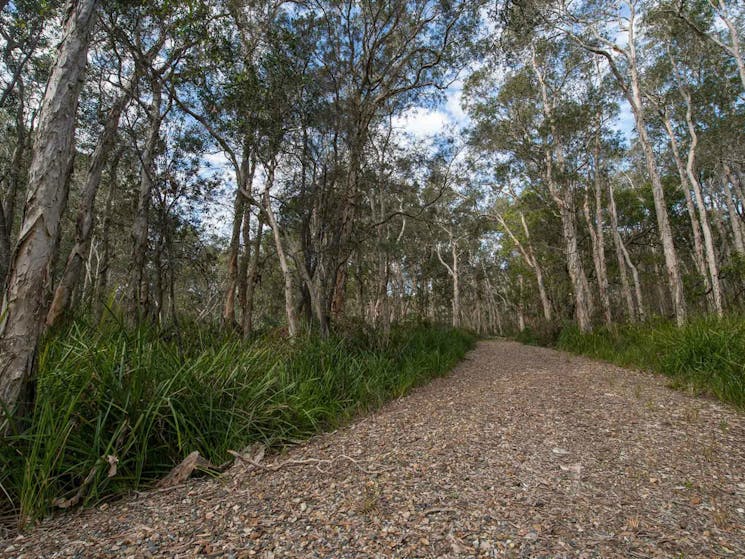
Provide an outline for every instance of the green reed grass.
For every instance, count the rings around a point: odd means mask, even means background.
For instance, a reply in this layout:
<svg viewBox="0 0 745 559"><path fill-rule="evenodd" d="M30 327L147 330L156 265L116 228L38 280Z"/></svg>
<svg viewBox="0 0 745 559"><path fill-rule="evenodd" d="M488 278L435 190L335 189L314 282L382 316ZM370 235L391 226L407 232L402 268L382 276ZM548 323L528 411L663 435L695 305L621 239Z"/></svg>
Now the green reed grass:
<svg viewBox="0 0 745 559"><path fill-rule="evenodd" d="M674 386L707 394L745 409L745 316L729 316L722 318L711 316L702 316L694 318L683 327L678 327L672 322L659 320L641 324L602 328L583 334L575 326L564 328L556 345L561 349L616 363L623 366L642 368L670 376Z"/></svg>
<svg viewBox="0 0 745 559"><path fill-rule="evenodd" d="M255 442L277 447L307 438L318 431L336 427L345 421L449 370L473 344L475 338L464 332L436 326L410 325L395 328L386 344L370 331L323 340L309 336L292 343L268 335L248 343L205 327L186 326L176 335L145 327L131 331L112 319L94 328L81 321L49 336L40 350L36 401L28 430L0 441L0 511L28 522L51 512L55 500L76 495L87 477L92 476L82 492L81 504L89 504L146 486L164 475L194 449L216 466L229 459L228 450L239 450ZM110 476L110 456L116 458L116 474Z"/></svg>

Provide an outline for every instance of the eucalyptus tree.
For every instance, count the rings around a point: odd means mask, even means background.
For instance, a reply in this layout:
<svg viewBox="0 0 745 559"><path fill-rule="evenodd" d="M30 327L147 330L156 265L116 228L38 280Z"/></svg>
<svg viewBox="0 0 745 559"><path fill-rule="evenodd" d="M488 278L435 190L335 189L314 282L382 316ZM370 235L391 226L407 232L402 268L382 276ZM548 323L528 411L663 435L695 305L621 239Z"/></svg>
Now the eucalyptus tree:
<svg viewBox="0 0 745 559"><path fill-rule="evenodd" d="M3 423L7 424L8 414L18 407L29 406L33 397L31 374L34 366L35 351L42 330L48 300L46 294L50 287L51 269L60 234L60 222L67 200L69 173L75 151L75 133L77 104L87 60L87 54L91 35L97 16L95 0L74 0L68 3L63 35L49 79L39 114L36 132L33 140L24 214L7 284L0 309L0 399L3 409Z"/></svg>
<svg viewBox="0 0 745 559"><path fill-rule="evenodd" d="M58 2L51 2L39 0L27 0L20 2L14 2L0 12L0 35L3 41L0 53L0 120L3 130L2 143L4 147L0 151L0 243L0 285L4 285L9 269L18 221L18 207L27 178L29 152L31 145L31 134L44 86L48 77L48 58L52 52L51 39L58 30L61 10Z"/></svg>
<svg viewBox="0 0 745 559"><path fill-rule="evenodd" d="M593 311L593 299L578 243L576 198L583 179L578 170L586 165L586 138L593 112L584 108L589 90L584 85L583 67L590 62L570 44L542 39L521 49L523 63L508 72L502 83L495 81L491 68L474 73L469 86L469 102L476 125L473 134L473 141L482 151L497 153L511 161L513 169L526 178L525 184L534 186L553 208L561 221L564 253L571 282L576 317L582 330L590 330ZM529 266L538 275L532 259L528 254ZM547 296L541 296L545 313Z"/></svg>
<svg viewBox="0 0 745 559"><path fill-rule="evenodd" d="M318 255L321 261L319 283L325 305L332 316L343 312L348 261L354 249L355 225L363 206L365 154L369 144L372 127L393 108L402 109L417 97L435 87L441 87L453 77L454 56L463 53L478 5L470 2L433 2L421 0L398 2L333 0L307 3L308 8L321 15L318 20L324 37L319 46L319 55L325 64L319 69L319 79L328 86L331 109L336 115L333 125L342 143L337 147L333 170L335 179L328 185L338 209L326 219L330 241Z"/></svg>
<svg viewBox="0 0 745 559"><path fill-rule="evenodd" d="M651 182L659 235L662 246L667 275L668 286L677 323L682 325L686 319L686 305L678 255L675 245L658 163L647 127L648 123L647 108L644 101L645 93L641 78L641 64L639 50L644 37L640 25L642 3L638 0L626 0L607 3L584 2L577 5L561 4L546 11L551 28L558 30L574 43L589 52L601 57L630 106L634 117L639 144L644 154L647 172Z"/></svg>
<svg viewBox="0 0 745 559"><path fill-rule="evenodd" d="M70 307L73 292L79 285L84 264L88 256L94 225L95 203L104 170L115 145L119 131L120 119L133 97L144 69L141 63L134 61L118 52L115 37L109 35L101 47L94 47L97 52L92 56L99 67L100 78L95 81L100 117L104 125L98 130L91 130L91 135L98 135L94 149L90 156L81 191L79 207L77 211L74 244L67 257L63 272L56 288L46 319L47 326L53 326ZM160 44L156 43L147 54L146 58L150 63L152 57L158 52Z"/></svg>

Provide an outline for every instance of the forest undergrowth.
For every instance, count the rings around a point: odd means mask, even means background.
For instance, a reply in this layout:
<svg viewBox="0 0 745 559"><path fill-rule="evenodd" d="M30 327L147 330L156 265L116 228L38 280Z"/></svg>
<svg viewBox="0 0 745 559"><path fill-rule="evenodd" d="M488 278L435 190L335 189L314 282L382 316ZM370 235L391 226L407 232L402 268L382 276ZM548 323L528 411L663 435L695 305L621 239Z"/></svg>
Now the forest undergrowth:
<svg viewBox="0 0 745 559"><path fill-rule="evenodd" d="M395 326L386 341L376 330L362 326L347 328L345 334L323 339L308 334L290 343L275 330L247 342L218 329L191 324L172 331L145 326L131 330L112 317L95 326L80 320L48 336L39 351L35 406L24 427L0 443L0 514L6 521L26 524L61 506L88 505L145 487L162 478L190 452L197 451L216 468L230 459L229 450L240 451L255 442L276 448L296 443L320 431L332 429L390 399L404 395L410 389L450 370L474 344L476 338L465 331L420 323Z"/></svg>

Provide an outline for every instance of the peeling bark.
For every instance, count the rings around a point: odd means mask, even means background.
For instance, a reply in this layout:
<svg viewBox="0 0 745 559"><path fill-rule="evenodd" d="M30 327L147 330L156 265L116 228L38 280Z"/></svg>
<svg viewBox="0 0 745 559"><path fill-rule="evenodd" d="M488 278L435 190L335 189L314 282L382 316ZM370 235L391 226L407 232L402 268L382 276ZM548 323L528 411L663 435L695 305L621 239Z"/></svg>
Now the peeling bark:
<svg viewBox="0 0 745 559"><path fill-rule="evenodd" d="M38 126L33 144L24 216L0 313L0 400L6 408L21 413L30 406L33 395L32 371L34 366L36 348L47 309L46 293L51 279L51 266L59 236L60 219L66 205L68 190L68 174L74 154L75 129L78 100L86 64L91 32L95 19L96 0L81 0L69 2L63 35L47 86L38 119ZM6 429L8 417L4 417L3 422Z"/></svg>

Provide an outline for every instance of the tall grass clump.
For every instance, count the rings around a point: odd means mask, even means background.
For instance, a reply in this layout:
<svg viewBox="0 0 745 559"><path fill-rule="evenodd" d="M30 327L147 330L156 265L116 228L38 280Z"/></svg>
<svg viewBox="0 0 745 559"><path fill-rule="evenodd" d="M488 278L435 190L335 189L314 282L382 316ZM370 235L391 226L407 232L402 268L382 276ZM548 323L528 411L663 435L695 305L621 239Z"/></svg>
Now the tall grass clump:
<svg viewBox="0 0 745 559"><path fill-rule="evenodd" d="M731 316L720 318L713 316L701 316L693 319L683 327L678 327L672 322L659 320L641 324L617 326L613 328L602 328L589 333L582 333L575 327L568 327L562 331L557 345L561 349L616 363L620 365L637 367L668 375L676 386L690 388L699 392L708 394L745 409L745 316Z"/></svg>
<svg viewBox="0 0 745 559"><path fill-rule="evenodd" d="M230 459L228 450L239 450L254 442L278 446L304 439L320 430L330 428L450 369L473 344L473 337L463 332L435 326L411 325L395 328L387 344L368 336L349 335L322 340L308 336L292 344L268 335L250 342L203 327L183 327L177 336L147 326L132 330L111 319L93 327L81 321L48 337L39 352L36 401L26 429L0 442L0 516L12 515L26 523L62 506L92 503L142 487L164 476L189 453L196 450L212 464L219 465Z"/></svg>

